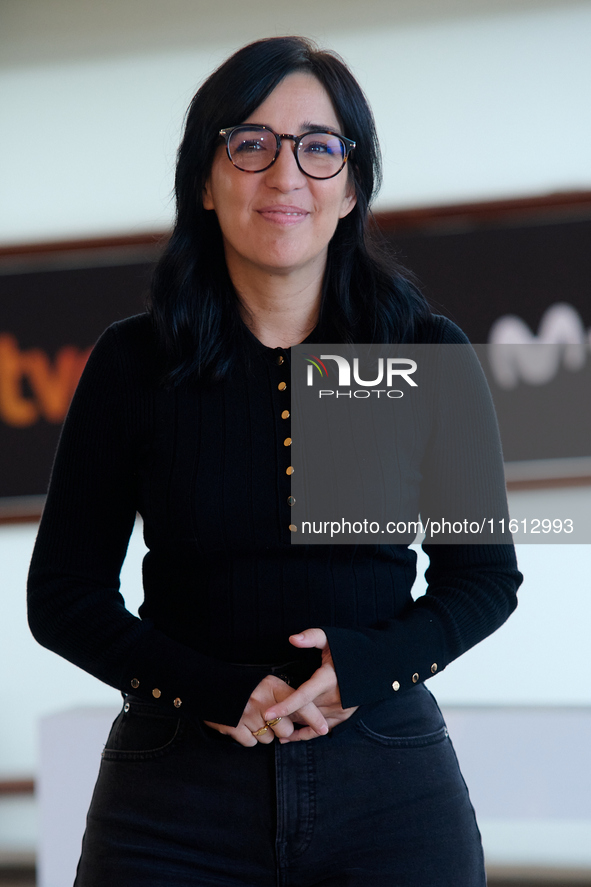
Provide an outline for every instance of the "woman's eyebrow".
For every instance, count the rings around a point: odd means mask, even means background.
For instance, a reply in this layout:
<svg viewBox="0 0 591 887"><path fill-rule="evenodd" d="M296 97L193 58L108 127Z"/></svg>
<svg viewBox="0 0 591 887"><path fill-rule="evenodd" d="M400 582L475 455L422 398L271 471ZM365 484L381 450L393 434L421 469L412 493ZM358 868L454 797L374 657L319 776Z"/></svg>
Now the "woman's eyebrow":
<svg viewBox="0 0 591 887"><path fill-rule="evenodd" d="M308 121L304 121L301 125L301 132L314 131L328 131L332 132L339 131L339 127L334 124L318 123Z"/></svg>

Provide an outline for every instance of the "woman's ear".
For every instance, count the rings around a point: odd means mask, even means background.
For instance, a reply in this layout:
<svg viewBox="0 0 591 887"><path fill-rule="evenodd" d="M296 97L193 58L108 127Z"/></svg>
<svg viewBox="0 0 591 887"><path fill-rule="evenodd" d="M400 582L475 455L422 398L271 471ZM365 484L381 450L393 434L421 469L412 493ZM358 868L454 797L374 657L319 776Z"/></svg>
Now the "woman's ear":
<svg viewBox="0 0 591 887"><path fill-rule="evenodd" d="M210 177L208 177L203 187L202 192L202 201L204 209L208 210L212 210L215 208L213 198L211 192L211 188Z"/></svg>
<svg viewBox="0 0 591 887"><path fill-rule="evenodd" d="M339 217L341 219L348 215L352 211L356 204L357 200L356 195L355 182L353 176L348 176L346 191L342 201Z"/></svg>

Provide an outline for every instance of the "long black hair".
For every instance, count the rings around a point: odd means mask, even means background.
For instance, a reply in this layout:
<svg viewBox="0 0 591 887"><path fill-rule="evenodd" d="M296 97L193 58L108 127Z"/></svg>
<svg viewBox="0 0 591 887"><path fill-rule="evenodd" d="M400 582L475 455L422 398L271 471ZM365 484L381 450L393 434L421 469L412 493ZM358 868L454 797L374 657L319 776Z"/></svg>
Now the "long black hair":
<svg viewBox="0 0 591 887"><path fill-rule="evenodd" d="M221 127L239 124L254 112L285 76L297 71L314 75L327 91L343 127L343 133L357 142L349 163L356 191L356 206L340 221L329 245L317 336L330 329L330 341L395 342L411 333L414 325L430 313L426 301L410 278L380 244L376 231L370 231L369 205L381 182L381 158L372 111L359 85L343 61L335 53L319 50L309 40L296 36L263 39L243 47L222 64L203 84L189 105L183 138L178 151L175 182L176 216L174 231L156 268L148 306L166 354L169 383L176 384L193 377L220 378L226 374L245 339L237 296L227 272L221 233L215 213L203 208L202 192L212 166Z"/></svg>

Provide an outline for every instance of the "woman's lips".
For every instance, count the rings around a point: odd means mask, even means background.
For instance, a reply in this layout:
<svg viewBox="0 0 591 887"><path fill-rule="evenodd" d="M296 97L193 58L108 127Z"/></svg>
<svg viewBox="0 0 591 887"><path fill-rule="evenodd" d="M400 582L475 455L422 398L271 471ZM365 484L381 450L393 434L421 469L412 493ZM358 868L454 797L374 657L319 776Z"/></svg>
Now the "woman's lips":
<svg viewBox="0 0 591 887"><path fill-rule="evenodd" d="M257 210L260 215L268 221L283 225L291 225L299 223L307 217L309 213L301 207L288 205L270 205Z"/></svg>

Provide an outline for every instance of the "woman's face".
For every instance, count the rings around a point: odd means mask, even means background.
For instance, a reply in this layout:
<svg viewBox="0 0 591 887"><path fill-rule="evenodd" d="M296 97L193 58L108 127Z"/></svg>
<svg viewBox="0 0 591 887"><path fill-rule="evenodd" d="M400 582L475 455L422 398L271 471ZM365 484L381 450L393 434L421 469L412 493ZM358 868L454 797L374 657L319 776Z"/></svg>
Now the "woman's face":
<svg viewBox="0 0 591 887"><path fill-rule="evenodd" d="M292 141L283 139L280 153L274 164L262 172L250 173L237 169L228 158L223 143L217 150L203 194L204 208L216 212L223 236L226 259L231 277L236 282L255 272L285 275L302 272L321 276L326 263L327 248L339 221L353 209L356 201L354 187L346 167L332 179L317 180L304 175L296 164ZM279 133L300 134L313 128L341 132L340 122L327 92L315 77L306 73L293 73L285 78L256 110L245 121L227 121L227 126L248 123L264 124Z"/></svg>

